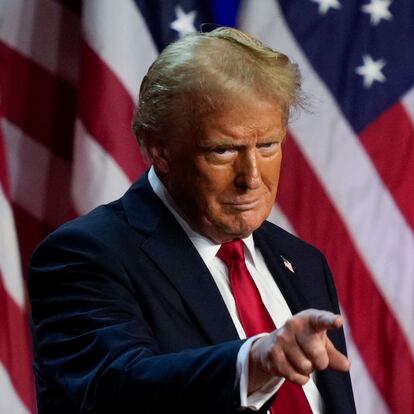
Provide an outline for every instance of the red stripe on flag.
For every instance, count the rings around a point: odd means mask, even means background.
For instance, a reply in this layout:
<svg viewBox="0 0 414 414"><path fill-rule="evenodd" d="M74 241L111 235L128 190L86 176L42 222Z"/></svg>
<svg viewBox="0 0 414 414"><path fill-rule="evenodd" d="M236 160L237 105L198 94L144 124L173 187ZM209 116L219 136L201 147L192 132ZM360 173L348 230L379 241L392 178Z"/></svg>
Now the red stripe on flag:
<svg viewBox="0 0 414 414"><path fill-rule="evenodd" d="M3 137L1 127L1 122L0 124L0 190L2 190L5 194L8 200L10 200L10 192L6 162L6 155ZM1 110L0 113L0 122L2 118Z"/></svg>
<svg viewBox="0 0 414 414"><path fill-rule="evenodd" d="M371 375L392 411L400 413L414 413L414 364L407 341L394 316L373 281L367 269L359 256L345 227L338 213L325 193L315 175L292 138L286 141L284 148L285 159L277 202L295 228L299 236L318 246L326 254L334 275L341 303L346 313L354 340L364 360ZM298 192L297 183L302 183ZM398 377L398 381L390 380Z"/></svg>
<svg viewBox="0 0 414 414"><path fill-rule="evenodd" d="M82 64L80 86L80 110L82 121L89 132L120 166L131 180L135 180L140 173L144 170L146 165L131 130L131 120L134 104L129 94L119 80L88 44L84 43L82 49Z"/></svg>
<svg viewBox="0 0 414 414"><path fill-rule="evenodd" d="M30 411L33 412L35 398L34 397L34 385L33 376L31 368L31 351L28 343L30 343L27 324L27 316L15 303L7 293L3 285L1 270L0 272L0 302L1 306L0 319L0 359L8 372L13 385L20 398ZM0 398L7 398L6 395ZM21 275L15 275L17 278Z"/></svg>
<svg viewBox="0 0 414 414"><path fill-rule="evenodd" d="M53 229L38 220L27 211L16 203L12 205L16 224L16 231L18 235L19 247L22 265L22 269L28 269L29 260L35 248L41 240L45 238Z"/></svg>
<svg viewBox="0 0 414 414"><path fill-rule="evenodd" d="M403 106L399 102L382 114L363 131L359 135L363 145L373 161L384 183L392 194L393 197L410 226L414 229L414 205L413 201L414 189L414 127Z"/></svg>
<svg viewBox="0 0 414 414"><path fill-rule="evenodd" d="M2 66L0 73L0 87L4 113L5 117L15 124L28 135L64 159L71 160L72 154L74 127L76 108L76 91L68 84L43 68L39 65L15 50L0 42L0 59Z"/></svg>

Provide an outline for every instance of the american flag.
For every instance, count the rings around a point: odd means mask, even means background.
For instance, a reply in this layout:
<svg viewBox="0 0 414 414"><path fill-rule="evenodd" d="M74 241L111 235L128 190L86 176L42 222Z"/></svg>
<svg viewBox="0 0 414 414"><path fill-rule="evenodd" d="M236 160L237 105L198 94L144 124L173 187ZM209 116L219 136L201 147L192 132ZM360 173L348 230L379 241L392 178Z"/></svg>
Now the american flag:
<svg viewBox="0 0 414 414"><path fill-rule="evenodd" d="M0 0L0 94L1 98L0 177L0 413L34 413L33 393L23 277L31 251L40 239L62 222L121 195L129 185L146 167L130 131L130 120L140 81L151 63L165 45L188 32L220 25L236 26L258 37L271 47L289 55L301 68L309 110L293 114L284 151L284 164L278 198L270 219L324 250L333 271L346 324L348 348L352 364L351 372L358 411L362 413L414 413L414 36L414 2L410 0L231 0L226 1L114 0L64 1L41 0Z"/></svg>

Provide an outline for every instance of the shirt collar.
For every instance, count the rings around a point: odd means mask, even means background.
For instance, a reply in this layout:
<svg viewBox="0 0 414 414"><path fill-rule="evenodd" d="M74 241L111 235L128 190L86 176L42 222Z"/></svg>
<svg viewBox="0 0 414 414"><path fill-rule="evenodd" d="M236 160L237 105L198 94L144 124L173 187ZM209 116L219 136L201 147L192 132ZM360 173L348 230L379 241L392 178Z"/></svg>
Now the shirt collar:
<svg viewBox="0 0 414 414"><path fill-rule="evenodd" d="M152 165L148 173L148 180L152 189L162 202L170 211L183 229L193 244L205 263L210 263L215 257L221 245L221 244L216 243L192 229L188 223L188 221L171 196L164 185L158 177L153 166ZM246 259L255 264L255 247L253 237L254 236L250 235L242 240L246 248Z"/></svg>

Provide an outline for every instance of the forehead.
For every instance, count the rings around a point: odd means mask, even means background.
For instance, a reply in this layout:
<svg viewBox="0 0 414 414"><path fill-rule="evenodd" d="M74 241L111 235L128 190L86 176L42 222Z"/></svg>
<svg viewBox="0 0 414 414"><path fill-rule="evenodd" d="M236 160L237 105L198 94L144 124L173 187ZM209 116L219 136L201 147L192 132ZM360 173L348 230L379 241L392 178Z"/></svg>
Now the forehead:
<svg viewBox="0 0 414 414"><path fill-rule="evenodd" d="M251 137L262 138L279 137L285 135L285 121L280 106L273 102L265 100L253 99L250 101L244 101L237 104L233 104L213 113L201 120L201 132L199 139L204 140L216 137L227 137L236 139L253 138Z"/></svg>

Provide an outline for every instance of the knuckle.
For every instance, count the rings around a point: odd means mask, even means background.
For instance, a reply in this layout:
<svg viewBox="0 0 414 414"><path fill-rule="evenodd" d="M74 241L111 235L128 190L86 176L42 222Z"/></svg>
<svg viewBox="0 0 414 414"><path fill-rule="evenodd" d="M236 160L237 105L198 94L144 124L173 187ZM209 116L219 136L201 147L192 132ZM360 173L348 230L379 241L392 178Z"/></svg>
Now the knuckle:
<svg viewBox="0 0 414 414"><path fill-rule="evenodd" d="M298 379L298 375L294 372L288 372L285 378L292 382L296 383L297 379Z"/></svg>
<svg viewBox="0 0 414 414"><path fill-rule="evenodd" d="M298 378L297 383L296 381L297 384L302 386L306 384L309 380L309 377L307 376L300 376L302 377Z"/></svg>
<svg viewBox="0 0 414 414"><path fill-rule="evenodd" d="M282 329L284 328L280 329L278 333L276 342L282 347L288 345L292 340L292 336L288 329Z"/></svg>
<svg viewBox="0 0 414 414"><path fill-rule="evenodd" d="M307 359L306 359L302 361L300 365L301 371L305 374L310 374L313 370L313 364Z"/></svg>
<svg viewBox="0 0 414 414"><path fill-rule="evenodd" d="M291 331L296 331L298 328L301 322L300 322L299 318L298 318L294 316L286 321L285 324L286 328L290 330Z"/></svg>
<svg viewBox="0 0 414 414"><path fill-rule="evenodd" d="M290 372L285 378L291 382L300 385L305 385L309 378L306 376L299 374L295 372Z"/></svg>
<svg viewBox="0 0 414 414"><path fill-rule="evenodd" d="M312 362L308 359L301 355L291 355L289 359L289 360L291 364L299 374L304 375L309 375L313 370L313 366Z"/></svg>
<svg viewBox="0 0 414 414"><path fill-rule="evenodd" d="M285 357L283 349L279 347L273 347L271 350L270 355L270 359L275 362L279 362L285 360Z"/></svg>

